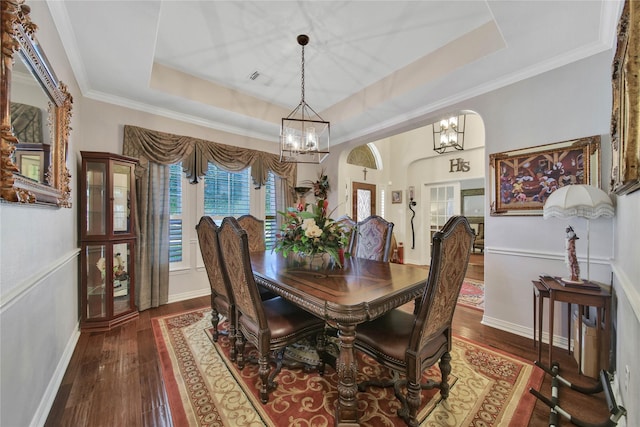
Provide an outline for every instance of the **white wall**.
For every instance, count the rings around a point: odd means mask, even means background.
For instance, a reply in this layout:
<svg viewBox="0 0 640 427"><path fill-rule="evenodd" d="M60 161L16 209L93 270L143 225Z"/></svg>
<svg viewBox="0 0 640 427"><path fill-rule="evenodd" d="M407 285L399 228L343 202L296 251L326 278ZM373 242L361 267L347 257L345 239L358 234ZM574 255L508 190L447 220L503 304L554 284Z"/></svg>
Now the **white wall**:
<svg viewBox="0 0 640 427"><path fill-rule="evenodd" d="M43 424L78 338L78 277L77 208L61 209L46 207L20 206L0 202L0 426L23 426ZM75 95L79 93L45 2L30 3L32 20L38 25L37 37L58 77L66 84L75 99L71 127L76 130L81 129L81 100ZM77 176L74 148L78 146L78 133L71 132L69 166L73 177ZM77 204L77 187L72 183L72 201Z"/></svg>
<svg viewBox="0 0 640 427"><path fill-rule="evenodd" d="M73 209L54 209L0 204L0 425L38 425L44 421L77 339L78 305L77 286L77 186L73 183ZM609 132L611 96L610 75L612 52L606 52L528 80L477 97L448 109L467 109L480 114L485 126L485 167L492 153ZM544 220L540 217L494 217L486 215L485 268L486 294L484 323L531 337L531 280L542 272L564 274L564 220ZM640 192L617 198L617 217L613 220L594 220L591 225L592 277L608 283L613 271L617 305L618 369L630 365L630 383L627 389L621 384L622 403L629 411L628 425L640 425L640 411L634 403L640 401L639 376L636 354L640 353L640 264L638 260L640 231L636 224L640 209ZM273 152L277 149L276 144L252 140L153 115L82 98L44 2L31 2L32 15L39 28L38 37L57 74L68 86L74 98L68 165L75 180L80 150L122 152L123 125L128 124ZM329 198L331 205L346 207L344 185L363 176L360 170L347 169L340 161L356 142L333 147L332 154L322 166L330 177L339 177ZM380 151L401 164L411 154L394 143ZM384 170L379 172L388 189L406 189L409 182L408 175L391 180ZM193 289L180 285L170 291L171 295L191 294L205 287L199 284ZM565 316L558 310L556 335L561 339L566 333ZM407 230L407 212L394 212L392 207L388 215L399 215L398 229ZM302 179L315 179L316 167L307 167L300 175ZM609 161L603 158L603 183L607 182ZM579 235L584 235L586 224L576 221L574 227ZM609 151L608 140L604 138L603 155ZM484 178L488 183L491 171L487 167ZM578 250L584 269L584 251Z"/></svg>

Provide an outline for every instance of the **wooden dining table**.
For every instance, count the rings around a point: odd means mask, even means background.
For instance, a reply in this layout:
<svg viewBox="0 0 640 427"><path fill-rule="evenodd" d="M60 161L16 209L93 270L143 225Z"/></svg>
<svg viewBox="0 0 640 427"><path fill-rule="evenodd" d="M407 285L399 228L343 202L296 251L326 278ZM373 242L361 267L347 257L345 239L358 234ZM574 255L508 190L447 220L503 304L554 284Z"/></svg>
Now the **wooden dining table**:
<svg viewBox="0 0 640 427"><path fill-rule="evenodd" d="M383 262L356 258L346 258L343 268L333 268L314 270L301 266L292 266L288 260L280 254L268 251L251 253L251 262L255 278L258 284L328 322L337 328L340 346L336 367L338 375L338 400L335 412L335 426L359 426L357 407L357 364L353 346L356 335L356 325L376 318L395 308L412 301L422 295L428 274L427 270L416 266Z"/></svg>

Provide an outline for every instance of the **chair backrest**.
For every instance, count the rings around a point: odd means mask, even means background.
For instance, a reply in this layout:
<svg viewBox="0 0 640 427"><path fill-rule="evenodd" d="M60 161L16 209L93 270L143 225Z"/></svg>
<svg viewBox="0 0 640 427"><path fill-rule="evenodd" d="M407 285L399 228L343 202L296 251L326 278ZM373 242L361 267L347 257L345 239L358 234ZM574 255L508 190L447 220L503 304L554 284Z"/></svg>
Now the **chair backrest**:
<svg viewBox="0 0 640 427"><path fill-rule="evenodd" d="M335 220L349 237L348 243L346 249L345 247L346 252L352 253L353 249L353 245L355 241L355 237L357 233L356 230L356 222L352 218L347 215L344 215Z"/></svg>
<svg viewBox="0 0 640 427"><path fill-rule="evenodd" d="M482 222L478 223L478 231L476 237L478 239L484 239L484 224L485 223Z"/></svg>
<svg viewBox="0 0 640 427"><path fill-rule="evenodd" d="M474 238L474 233L465 216L452 216L445 224L441 230L435 233L433 237L431 265L424 293L419 303L419 310L416 316L416 321L409 345L409 351L419 354L421 349L436 336L446 332L449 338L449 351L451 344L451 325L460 290L465 276Z"/></svg>
<svg viewBox="0 0 640 427"><path fill-rule="evenodd" d="M261 330L267 330L268 326L259 290L254 278L251 263L247 232L241 227L236 219L232 217L225 217L218 231L219 240L223 262L226 268L237 311L252 321ZM267 333L266 338L270 338Z"/></svg>
<svg viewBox="0 0 640 427"><path fill-rule="evenodd" d="M252 215L248 214L240 216L237 220L239 224L247 233L249 245L249 251L254 252L265 251L266 247L265 238L264 221L259 219Z"/></svg>
<svg viewBox="0 0 640 427"><path fill-rule="evenodd" d="M356 257L381 261L388 262L390 257L392 236L394 224L377 215L372 215L357 223L356 233L352 255Z"/></svg>
<svg viewBox="0 0 640 427"><path fill-rule="evenodd" d="M226 271L222 262L218 237L218 228L210 216L202 216L196 227L200 249L212 292L214 294L226 298L229 303L232 303L230 296L231 295L228 280L226 276Z"/></svg>

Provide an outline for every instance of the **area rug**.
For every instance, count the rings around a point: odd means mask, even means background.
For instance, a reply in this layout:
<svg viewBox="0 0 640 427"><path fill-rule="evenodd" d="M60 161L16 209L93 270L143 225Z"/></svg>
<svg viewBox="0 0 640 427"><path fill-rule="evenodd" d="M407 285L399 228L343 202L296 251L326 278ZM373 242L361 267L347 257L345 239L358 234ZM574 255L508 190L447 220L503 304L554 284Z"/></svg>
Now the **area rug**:
<svg viewBox="0 0 640 427"><path fill-rule="evenodd" d="M476 281L465 278L458 298L458 304L468 307L484 311L484 283L480 281Z"/></svg>
<svg viewBox="0 0 640 427"><path fill-rule="evenodd" d="M164 380L174 426L223 426L227 427L260 426L278 427L287 426L330 426L334 424L333 410L337 395L337 373L328 365L324 377L311 370L284 368L277 378L278 388L270 393L269 404L261 405L256 388L257 379L257 365L247 364L241 373L228 359L228 339L222 335L216 344L211 339L210 308L205 308L182 313L153 318L152 325L161 361ZM423 402L419 416L422 426L527 426L536 400L527 390L531 387L539 389L544 373L529 362L461 338L456 337L453 342L451 388L450 397L443 402L438 391L423 391ZM399 405L392 390L370 387L367 391L358 393L360 420L362 426L404 426L404 422L395 415ZM391 374L367 356L357 353L359 381L372 377L377 378L387 377ZM438 379L440 374L437 365L426 372L425 377ZM226 322L221 322L220 328L226 328Z"/></svg>
<svg viewBox="0 0 640 427"><path fill-rule="evenodd" d="M484 311L484 282L465 278L463 282L457 303L463 306L479 310ZM428 265L420 265L418 266L427 270L430 269Z"/></svg>

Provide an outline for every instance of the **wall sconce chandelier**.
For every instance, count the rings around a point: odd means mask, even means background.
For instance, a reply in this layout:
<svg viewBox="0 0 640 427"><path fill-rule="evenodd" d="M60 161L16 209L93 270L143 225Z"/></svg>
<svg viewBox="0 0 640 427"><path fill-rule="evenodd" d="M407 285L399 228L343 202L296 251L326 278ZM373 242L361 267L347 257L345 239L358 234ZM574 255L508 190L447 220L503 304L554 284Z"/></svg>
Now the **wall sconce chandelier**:
<svg viewBox="0 0 640 427"><path fill-rule="evenodd" d="M457 116L451 116L442 120L438 123L433 124L434 145L434 149L439 155L449 150L464 150L464 131L466 118L465 114Z"/></svg>
<svg viewBox="0 0 640 427"><path fill-rule="evenodd" d="M330 123L322 119L305 101L305 82L304 73L305 69L304 50L310 39L307 35L298 35L297 40L302 49L301 73L301 100L297 107L286 117L282 119L280 139L281 139L281 148L280 161L287 162L320 164L329 154Z"/></svg>

